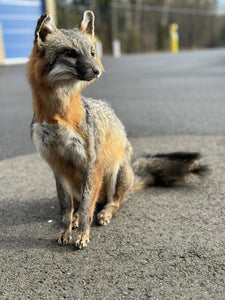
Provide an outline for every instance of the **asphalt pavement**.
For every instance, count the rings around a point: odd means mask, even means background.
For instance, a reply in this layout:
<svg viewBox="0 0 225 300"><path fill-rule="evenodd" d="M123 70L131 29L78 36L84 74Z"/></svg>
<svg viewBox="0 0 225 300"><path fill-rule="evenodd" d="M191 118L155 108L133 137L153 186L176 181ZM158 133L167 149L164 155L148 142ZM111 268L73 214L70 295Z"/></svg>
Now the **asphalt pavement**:
<svg viewBox="0 0 225 300"><path fill-rule="evenodd" d="M225 135L224 121L225 109L225 103L224 99L225 91L224 77L225 73L225 49L216 49L214 50L188 51L175 55L168 53L161 53L125 56L118 59L106 56L103 60L105 74L97 81L86 89L83 94L96 99L103 99L110 103L125 126L129 137L172 135ZM0 67L0 159L10 158L15 156L33 153L35 149L30 139L29 127L32 117L32 98L26 75L26 65L12 66Z"/></svg>
<svg viewBox="0 0 225 300"><path fill-rule="evenodd" d="M107 227L100 227L93 223L91 230L90 243L87 249L76 251L73 244L61 247L56 242L60 224L60 216L53 177L49 168L37 155L29 137L29 123L32 117L31 94L26 79L25 66L0 67L0 233L1 237L0 250L1 275L0 284L0 299L179 299L225 299L225 206L224 202L225 188L225 129L224 125L225 105L224 95L225 49L184 52L177 55L160 54L131 55L116 59L107 56L103 61L107 73L101 79L85 91L84 95L108 100L125 125L134 148L134 154L180 151L200 151L203 156L202 161L210 166L211 172L203 181L192 178L186 185L169 188L155 187L128 197L117 214Z"/></svg>

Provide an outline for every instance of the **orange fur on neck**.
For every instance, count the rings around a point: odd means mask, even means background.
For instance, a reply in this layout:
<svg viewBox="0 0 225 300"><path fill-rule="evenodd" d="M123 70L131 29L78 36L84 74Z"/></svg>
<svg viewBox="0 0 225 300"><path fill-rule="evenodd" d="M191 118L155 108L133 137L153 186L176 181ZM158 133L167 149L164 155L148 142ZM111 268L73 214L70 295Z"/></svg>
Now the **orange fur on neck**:
<svg viewBox="0 0 225 300"><path fill-rule="evenodd" d="M67 89L64 93L63 87L61 87L63 92L60 92L60 87L54 87L50 86L45 83L45 79L42 75L43 65L42 61L38 59L36 55L31 55L30 60L28 64L28 74L29 80L32 86L33 100L33 107L35 115L36 122L45 122L49 124L57 124L66 126L75 131L79 131L79 126L84 114L84 109L81 100L81 92L82 88L77 90L71 86L71 90Z"/></svg>
<svg viewBox="0 0 225 300"><path fill-rule="evenodd" d="M73 130L78 131L79 125L83 117L84 113L84 109L81 102L81 90L67 99L59 99L54 95L54 91L47 89L42 89L42 97L34 97L33 105L35 116L36 122L45 122L49 124L57 124L66 126Z"/></svg>

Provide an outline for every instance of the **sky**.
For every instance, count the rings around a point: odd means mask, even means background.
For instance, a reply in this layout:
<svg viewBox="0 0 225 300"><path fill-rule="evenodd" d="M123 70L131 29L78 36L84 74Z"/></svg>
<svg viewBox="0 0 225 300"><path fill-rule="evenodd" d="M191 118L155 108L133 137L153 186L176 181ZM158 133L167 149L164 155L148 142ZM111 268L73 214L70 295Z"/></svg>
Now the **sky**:
<svg viewBox="0 0 225 300"><path fill-rule="evenodd" d="M225 0L218 0L218 13L223 14L225 14Z"/></svg>

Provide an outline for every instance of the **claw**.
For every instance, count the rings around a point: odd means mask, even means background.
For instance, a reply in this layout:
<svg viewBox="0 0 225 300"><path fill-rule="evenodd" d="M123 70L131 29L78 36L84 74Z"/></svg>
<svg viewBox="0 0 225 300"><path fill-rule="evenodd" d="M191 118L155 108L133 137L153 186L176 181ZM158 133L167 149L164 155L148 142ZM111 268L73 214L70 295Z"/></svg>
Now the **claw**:
<svg viewBox="0 0 225 300"><path fill-rule="evenodd" d="M112 217L112 214L111 213L107 213L107 211L103 210L97 215L97 221L99 225L104 226L108 225L109 224Z"/></svg>
<svg viewBox="0 0 225 300"><path fill-rule="evenodd" d="M61 231L59 234L58 241L59 245L65 245L70 243L72 239L71 233L66 231Z"/></svg>
<svg viewBox="0 0 225 300"><path fill-rule="evenodd" d="M74 229L78 228L79 224L79 211L78 211L74 214L72 222L73 229Z"/></svg>
<svg viewBox="0 0 225 300"><path fill-rule="evenodd" d="M78 234L77 237L75 244L76 248L81 250L81 248L82 250L85 246L86 248L89 242L89 236L86 234Z"/></svg>

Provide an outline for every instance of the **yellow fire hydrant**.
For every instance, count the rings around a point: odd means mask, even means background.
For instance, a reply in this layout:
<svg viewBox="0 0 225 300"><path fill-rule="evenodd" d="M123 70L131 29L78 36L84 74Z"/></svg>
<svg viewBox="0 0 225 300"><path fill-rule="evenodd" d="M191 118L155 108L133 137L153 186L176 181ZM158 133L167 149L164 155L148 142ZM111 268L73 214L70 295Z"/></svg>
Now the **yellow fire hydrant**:
<svg viewBox="0 0 225 300"><path fill-rule="evenodd" d="M170 42L171 52L176 53L179 51L179 36L178 31L179 27L178 24L174 23L172 23L169 27L170 38Z"/></svg>

